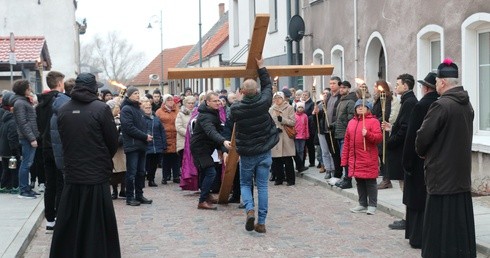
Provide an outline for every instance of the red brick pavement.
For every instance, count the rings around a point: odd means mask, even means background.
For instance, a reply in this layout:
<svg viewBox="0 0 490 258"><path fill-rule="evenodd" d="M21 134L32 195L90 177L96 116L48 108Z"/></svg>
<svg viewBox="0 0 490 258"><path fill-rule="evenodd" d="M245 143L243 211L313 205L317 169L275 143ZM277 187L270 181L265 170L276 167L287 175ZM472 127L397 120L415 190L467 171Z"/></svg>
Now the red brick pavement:
<svg viewBox="0 0 490 258"><path fill-rule="evenodd" d="M373 216L364 214L353 214L348 210L357 203L328 189L302 179L298 178L294 187L269 185L269 213L266 224L267 234L244 231L245 212L237 208L238 204L220 205L217 211L196 210L198 196L180 190L177 184L160 185L156 188L145 188L145 196L154 200L153 204L136 207L126 206L123 200L119 199L114 202L123 257L285 257L420 257L420 250L412 249L404 238L404 231L392 231L386 226L396 218L380 212ZM43 222L25 253L25 257L48 257L51 235L45 234Z"/></svg>

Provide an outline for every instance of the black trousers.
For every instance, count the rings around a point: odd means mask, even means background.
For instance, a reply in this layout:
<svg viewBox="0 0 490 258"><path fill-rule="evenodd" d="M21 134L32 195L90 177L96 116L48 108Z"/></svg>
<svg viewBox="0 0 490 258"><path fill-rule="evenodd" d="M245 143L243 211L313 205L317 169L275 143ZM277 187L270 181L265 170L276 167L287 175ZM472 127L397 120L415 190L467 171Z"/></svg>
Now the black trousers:
<svg viewBox="0 0 490 258"><path fill-rule="evenodd" d="M45 216L48 222L53 222L55 220L60 201L64 183L62 171L57 168L55 162L53 151L52 149L44 149L42 153L43 153L44 162L45 184L44 205L45 203Z"/></svg>
<svg viewBox="0 0 490 258"><path fill-rule="evenodd" d="M16 157L17 161L17 165L15 169L9 169L8 165L10 157L2 157L2 166L3 170L0 181L0 187L8 189L17 188L19 183L18 176L18 172L20 164L20 157Z"/></svg>
<svg viewBox="0 0 490 258"><path fill-rule="evenodd" d="M180 161L181 159L177 153L165 153L163 154L162 163L162 168L163 180L169 181L171 178L172 175L174 179L180 179Z"/></svg>
<svg viewBox="0 0 490 258"><path fill-rule="evenodd" d="M289 184L295 184L295 176L294 172L293 159L290 155L286 157L282 157L272 158L272 163L271 167L273 175L277 178L276 179L275 181L281 183L286 180Z"/></svg>
<svg viewBox="0 0 490 258"><path fill-rule="evenodd" d="M43 153L42 148L38 147L39 148L36 148L35 154L34 161L30 169L30 182L36 182L36 178L37 178L38 184L45 183L45 174ZM40 144L40 141L38 141L38 144Z"/></svg>
<svg viewBox="0 0 490 258"><path fill-rule="evenodd" d="M334 163L335 170L334 177L341 178L342 176L342 167L340 166L341 162L340 155L341 157L340 148L338 141L334 138L330 139L330 135L327 133L325 136L328 146L330 152Z"/></svg>
<svg viewBox="0 0 490 258"><path fill-rule="evenodd" d="M161 162L162 158L162 153L150 153L146 154L146 160L145 167L147 180L152 181L154 181L157 168L158 164Z"/></svg>

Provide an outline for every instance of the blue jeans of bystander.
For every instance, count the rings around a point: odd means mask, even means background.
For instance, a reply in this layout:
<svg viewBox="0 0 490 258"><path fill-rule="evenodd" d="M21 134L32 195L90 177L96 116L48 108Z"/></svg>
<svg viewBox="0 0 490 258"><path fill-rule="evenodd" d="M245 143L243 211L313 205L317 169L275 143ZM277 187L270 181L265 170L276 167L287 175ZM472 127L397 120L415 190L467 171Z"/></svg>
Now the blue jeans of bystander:
<svg viewBox="0 0 490 258"><path fill-rule="evenodd" d="M31 190L29 184L29 174L30 168L33 163L35 155L36 149L37 148L32 147L30 142L26 139L20 139L20 144L22 148L22 160L19 169L19 185L20 193L28 192Z"/></svg>

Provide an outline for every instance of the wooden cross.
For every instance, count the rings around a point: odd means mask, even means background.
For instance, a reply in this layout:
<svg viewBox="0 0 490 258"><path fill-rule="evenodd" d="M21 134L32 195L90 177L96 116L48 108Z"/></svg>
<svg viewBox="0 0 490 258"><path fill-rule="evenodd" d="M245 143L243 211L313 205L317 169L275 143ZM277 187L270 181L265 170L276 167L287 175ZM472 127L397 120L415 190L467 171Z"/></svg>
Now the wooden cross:
<svg viewBox="0 0 490 258"><path fill-rule="evenodd" d="M262 54L270 18L268 14L257 14L255 20L254 27L247 60L245 67L224 67L202 68L168 68L168 79L186 79L209 78L257 78L258 76L256 59L262 58ZM281 66L266 66L271 77L280 76L306 76L331 75L334 69L333 65L285 65ZM232 146L228 153L228 159L218 199L218 203L223 204L228 203L229 195L231 191L239 157L235 147L235 126L233 129L231 143Z"/></svg>

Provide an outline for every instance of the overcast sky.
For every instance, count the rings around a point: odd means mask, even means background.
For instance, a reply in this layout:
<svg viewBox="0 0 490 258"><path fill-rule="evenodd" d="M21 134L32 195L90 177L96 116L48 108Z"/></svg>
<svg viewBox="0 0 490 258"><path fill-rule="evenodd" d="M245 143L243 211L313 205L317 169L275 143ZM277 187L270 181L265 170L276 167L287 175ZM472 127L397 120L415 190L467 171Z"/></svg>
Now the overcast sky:
<svg viewBox="0 0 490 258"><path fill-rule="evenodd" d="M80 36L82 43L89 41L96 34L102 34L114 30L121 32L121 35L134 45L136 49L145 53L147 62L151 61L160 51L160 10L163 10L163 48L171 48L186 45L196 44L199 39L199 0L141 0L137 1L119 0L79 0L76 15L79 21L86 17L88 25L87 32ZM228 11L228 0L201 0L201 12L202 32L203 36L218 20L219 18L218 3L225 3L225 11ZM147 29L148 24L151 20L155 22L152 25L154 29Z"/></svg>

